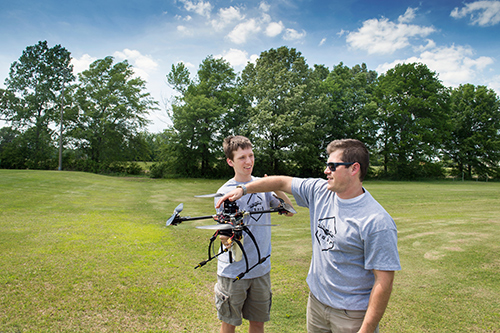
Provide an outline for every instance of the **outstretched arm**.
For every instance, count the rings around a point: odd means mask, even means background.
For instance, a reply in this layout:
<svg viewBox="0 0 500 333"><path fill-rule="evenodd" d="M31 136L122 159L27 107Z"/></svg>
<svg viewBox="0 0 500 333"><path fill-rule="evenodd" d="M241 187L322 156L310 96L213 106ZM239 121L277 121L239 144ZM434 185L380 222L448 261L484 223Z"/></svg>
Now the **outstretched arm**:
<svg viewBox="0 0 500 333"><path fill-rule="evenodd" d="M375 281L371 292L367 311L361 327L358 333L363 333L367 332L371 333L374 332L381 319L382 318L388 304L392 290L393 283L395 272L393 271L385 271L373 270L375 277Z"/></svg>
<svg viewBox="0 0 500 333"><path fill-rule="evenodd" d="M287 204L291 207L293 208L293 205L291 201L284 191L274 191L274 193L277 197L281 199ZM289 212L288 212L284 214L285 216L290 217L294 215L293 213ZM265 173L264 177L268 177L267 173L266 175Z"/></svg>
<svg viewBox="0 0 500 333"><path fill-rule="evenodd" d="M276 191L282 191L287 193L292 194L291 188L292 182L292 177L286 176L270 176L263 178L259 179L246 184L247 193L256 193ZM219 200L214 208L219 208L223 202L227 199L231 201L237 200L243 196L243 189L237 187L234 191L229 192L219 199Z"/></svg>

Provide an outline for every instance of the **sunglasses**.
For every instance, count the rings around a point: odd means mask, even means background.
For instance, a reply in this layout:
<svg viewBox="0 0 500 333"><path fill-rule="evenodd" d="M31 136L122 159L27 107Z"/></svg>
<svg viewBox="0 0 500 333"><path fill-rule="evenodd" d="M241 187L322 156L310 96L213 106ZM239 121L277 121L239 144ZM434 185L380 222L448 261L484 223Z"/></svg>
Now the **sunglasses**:
<svg viewBox="0 0 500 333"><path fill-rule="evenodd" d="M340 166L348 166L352 165L357 162L327 162L326 165L329 169L331 172L335 172L337 167Z"/></svg>

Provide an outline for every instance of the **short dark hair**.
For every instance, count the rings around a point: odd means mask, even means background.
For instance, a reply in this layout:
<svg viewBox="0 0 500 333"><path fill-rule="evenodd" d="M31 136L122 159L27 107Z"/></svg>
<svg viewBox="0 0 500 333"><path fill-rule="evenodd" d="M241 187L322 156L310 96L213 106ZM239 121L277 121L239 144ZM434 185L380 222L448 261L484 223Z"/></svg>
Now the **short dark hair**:
<svg viewBox="0 0 500 333"><path fill-rule="evenodd" d="M330 143L327 147L327 152L329 155L334 152L338 150L342 150L342 156L341 154L342 161L338 162L356 162L360 164L360 173L359 175L360 181L363 181L367 173L369 165L369 152L367 148L361 141L354 139L343 139L341 140L335 140Z"/></svg>
<svg viewBox="0 0 500 333"><path fill-rule="evenodd" d="M253 148L251 141L247 138L243 136L231 136L233 135L226 137L223 142L223 150L227 159L233 160L234 156L234 152L240 148L242 149Z"/></svg>

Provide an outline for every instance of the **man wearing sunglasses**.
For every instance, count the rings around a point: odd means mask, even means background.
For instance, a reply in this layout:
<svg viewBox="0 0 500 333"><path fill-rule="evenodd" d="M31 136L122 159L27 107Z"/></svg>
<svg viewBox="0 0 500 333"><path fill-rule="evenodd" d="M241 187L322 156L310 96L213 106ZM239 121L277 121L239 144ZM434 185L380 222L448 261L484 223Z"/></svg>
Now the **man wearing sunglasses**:
<svg viewBox="0 0 500 333"><path fill-rule="evenodd" d="M280 190L293 195L298 205L309 208L310 212L311 234L313 251L310 268L307 279L310 291L307 309L307 329L309 333L324 332L364 332L379 332L378 325L384 313L390 298L395 271L401 269L397 247L397 230L393 219L362 185L369 166L369 153L365 145L356 139L334 140L327 147L328 159L325 171L326 179L306 179L283 176L272 176L251 182L244 188L238 188L228 193L217 202L219 207L225 199L237 200L245 193L253 193Z"/></svg>

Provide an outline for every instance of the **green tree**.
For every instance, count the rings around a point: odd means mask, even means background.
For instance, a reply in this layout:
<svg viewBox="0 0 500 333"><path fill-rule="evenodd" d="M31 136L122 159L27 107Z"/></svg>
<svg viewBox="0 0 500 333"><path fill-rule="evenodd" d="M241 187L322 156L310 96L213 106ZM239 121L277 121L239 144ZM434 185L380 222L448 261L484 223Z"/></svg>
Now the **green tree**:
<svg viewBox="0 0 500 333"><path fill-rule="evenodd" d="M396 178L405 179L428 176L440 174L440 168L435 169L433 163L436 159L440 159L444 143L449 133L448 110L448 92L435 73L431 71L423 64L415 63L411 64L400 64L380 76L377 89L378 107L379 143L385 171Z"/></svg>
<svg viewBox="0 0 500 333"><path fill-rule="evenodd" d="M25 167L25 162L28 157L27 150L26 152L27 146L25 142L24 143L24 138L19 131L15 130L10 127L4 127L0 129L0 168L13 169L19 169Z"/></svg>
<svg viewBox="0 0 500 333"><path fill-rule="evenodd" d="M255 64L249 63L242 73L243 94L249 106L249 127L255 145L259 148L256 155L259 159L257 173L310 175L318 172L320 151L316 128L319 120L316 110L325 108L324 100L317 96L320 73L320 68L314 76L314 71L310 69L301 53L292 48L282 47L262 52Z"/></svg>
<svg viewBox="0 0 500 333"><path fill-rule="evenodd" d="M163 148L175 155L174 173L194 177L207 177L216 175L221 167L220 158L221 144L226 131L229 114L234 112L235 101L236 77L234 70L227 61L209 56L200 65L197 76L194 80L189 79L189 72L182 63L172 67L172 71L167 75L167 80L172 87L178 91L180 95L172 102L170 115L173 131L169 131L169 138L168 143L173 146Z"/></svg>
<svg viewBox="0 0 500 333"><path fill-rule="evenodd" d="M480 86L476 87L471 84L464 84L451 91L451 115L453 128L451 138L448 142L447 147L447 152L449 156L454 163L457 173L471 180L473 169L479 176L499 176L500 148L500 100L494 91L484 86Z"/></svg>
<svg viewBox="0 0 500 333"><path fill-rule="evenodd" d="M2 89L0 87L0 120L8 122L13 122L16 117L21 106L21 102L14 92L10 90Z"/></svg>
<svg viewBox="0 0 500 333"><path fill-rule="evenodd" d="M28 46L19 59L11 65L9 76L5 81L7 90L2 92L1 112L4 119L11 123L12 127L20 132L25 138L27 153L25 167L36 168L47 168L51 166L50 160L54 158L55 137L59 134L53 130L60 121L60 104L63 85L73 80L70 52L60 45L49 48L46 40L33 46Z"/></svg>
<svg viewBox="0 0 500 333"><path fill-rule="evenodd" d="M325 94L328 101L328 108L321 118L325 125L324 146L334 139L349 138L359 139L369 146L373 146L376 141L376 132L378 128L375 123L376 115L376 103L373 96L373 91L377 78L377 72L367 70L366 64L356 65L352 68L347 67L341 63L334 67L322 84L322 89Z"/></svg>
<svg viewBox="0 0 500 333"><path fill-rule="evenodd" d="M92 63L88 69L79 74L79 83L75 95L75 102L79 110L79 114L72 130L72 135L75 139L75 145L84 152L88 159L97 164L107 164L113 161L122 161L135 154L131 151L136 147L137 137L142 129L147 125L148 121L146 117L150 111L156 109L157 102L153 100L149 93L145 92L145 81L138 77L134 77L133 68L126 60L113 65L113 57L107 57Z"/></svg>
<svg viewBox="0 0 500 333"><path fill-rule="evenodd" d="M192 84L190 77L190 73L185 64L181 62L172 66L171 72L167 74L167 81L172 87L175 90L181 94L185 93L186 89ZM177 96L177 99L182 98L179 96Z"/></svg>

